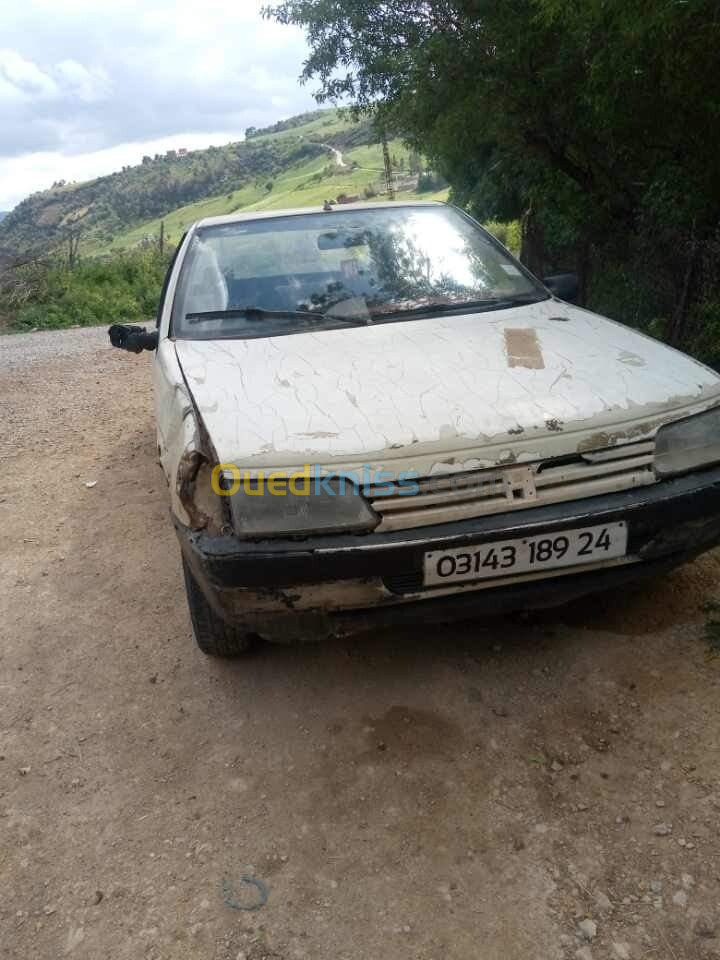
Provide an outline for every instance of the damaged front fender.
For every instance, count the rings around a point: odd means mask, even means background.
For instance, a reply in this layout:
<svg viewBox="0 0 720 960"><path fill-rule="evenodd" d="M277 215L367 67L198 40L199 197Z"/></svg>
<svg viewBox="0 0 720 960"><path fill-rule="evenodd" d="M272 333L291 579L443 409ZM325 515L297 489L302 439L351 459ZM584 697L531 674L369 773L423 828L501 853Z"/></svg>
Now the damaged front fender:
<svg viewBox="0 0 720 960"><path fill-rule="evenodd" d="M210 483L211 467L216 461L216 455L186 385L171 341L163 340L159 345L153 370L155 394L158 450L159 457L170 491L172 513L184 525L194 530L206 530L214 536L230 530L230 520L222 499L213 492Z"/></svg>

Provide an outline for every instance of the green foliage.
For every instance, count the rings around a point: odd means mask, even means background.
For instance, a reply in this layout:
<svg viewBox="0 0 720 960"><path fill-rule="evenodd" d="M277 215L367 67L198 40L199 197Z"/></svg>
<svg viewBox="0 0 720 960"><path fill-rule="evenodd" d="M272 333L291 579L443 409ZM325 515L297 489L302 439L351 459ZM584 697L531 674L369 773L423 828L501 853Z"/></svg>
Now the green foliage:
<svg viewBox="0 0 720 960"><path fill-rule="evenodd" d="M319 99L343 97L403 137L451 182L453 198L483 220L523 220L523 258L537 272L558 267L578 269L587 303L596 309L614 299L613 313L702 352L707 358L717 352L707 332L715 327L720 289L713 264L703 253L717 235L720 218L720 152L710 146L720 141L720 72L717 68L720 28L716 0L669 2L635 0L521 0L449 0L441 3L401 0L284 0L265 11L267 15L305 28L311 49L303 76L319 81ZM409 169L420 170L414 156Z"/></svg>
<svg viewBox="0 0 720 960"><path fill-rule="evenodd" d="M86 254L104 254L133 247L158 237L161 219L165 222L166 239L176 244L190 224L205 217L221 215L243 209L260 210L321 206L325 200L343 193L362 196L368 187L380 195L384 170L381 145L369 124L358 124L349 115L333 110L321 111L321 118L295 129L307 138L314 137L343 151L345 168L329 161L326 148L320 156L289 165L276 175L272 192L265 191L263 181L251 183L233 193L231 197L223 194L180 207L168 214L142 223L117 233L110 241L81 245ZM409 155L407 147L399 139L389 140L389 147L399 161L406 161ZM399 199L417 199L418 195L413 187L406 185L397 195ZM423 194L423 199L447 200L447 187L429 194ZM354 141L358 130L363 141L359 146L346 147L344 143Z"/></svg>
<svg viewBox="0 0 720 960"><path fill-rule="evenodd" d="M72 268L58 260L47 263L35 262L15 269L12 273L4 275L0 295L0 320L4 320L9 329L20 332L29 330L141 321L148 321L157 309L162 283L168 265L168 256L151 247L108 258L82 260Z"/></svg>
<svg viewBox="0 0 720 960"><path fill-rule="evenodd" d="M246 139L254 139L258 137L287 132L308 124L319 119L323 119L327 116L327 112L322 110L317 110L298 115L278 122L266 128L248 127L245 132Z"/></svg>
<svg viewBox="0 0 720 960"><path fill-rule="evenodd" d="M518 220L506 222L494 221L485 222L484 226L493 236L516 256L519 256L521 245L521 226Z"/></svg>
<svg viewBox="0 0 720 960"><path fill-rule="evenodd" d="M418 193L427 193L437 191L447 187L447 180L442 176L430 171L426 171L419 174L418 178L417 187Z"/></svg>

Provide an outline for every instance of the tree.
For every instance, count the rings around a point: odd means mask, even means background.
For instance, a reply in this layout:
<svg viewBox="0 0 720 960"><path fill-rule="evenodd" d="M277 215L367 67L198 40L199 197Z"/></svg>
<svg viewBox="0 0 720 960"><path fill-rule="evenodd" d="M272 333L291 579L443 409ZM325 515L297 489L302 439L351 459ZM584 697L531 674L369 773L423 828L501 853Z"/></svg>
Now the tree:
<svg viewBox="0 0 720 960"><path fill-rule="evenodd" d="M265 14L305 28L311 49L302 78L319 80L318 99L349 98L358 110L372 112L403 135L451 183L454 198L484 219L522 218L535 267L569 259L584 272L584 286L590 286L592 264L637 262L653 270L664 291L657 305L666 312L680 301L685 318L702 285L695 264L720 222L720 152L708 146L720 141L720 72L717 68L720 22L716 0L670 3L660 0L536 0L286 0L267 9ZM686 319L674 318L671 334L681 340Z"/></svg>

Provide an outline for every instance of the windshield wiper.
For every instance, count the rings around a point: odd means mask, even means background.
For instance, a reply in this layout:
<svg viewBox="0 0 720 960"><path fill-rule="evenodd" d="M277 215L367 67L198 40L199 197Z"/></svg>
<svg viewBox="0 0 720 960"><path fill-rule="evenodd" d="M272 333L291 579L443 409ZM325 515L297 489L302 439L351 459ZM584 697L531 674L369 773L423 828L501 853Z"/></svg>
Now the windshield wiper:
<svg viewBox="0 0 720 960"><path fill-rule="evenodd" d="M356 325L362 322L355 318L338 316L333 314L325 314L311 311L291 310L274 310L250 306L252 307L234 308L223 310L196 312L192 312L185 315L186 321L190 324L194 324L224 319L243 318L253 321L258 321L280 319L293 319L335 321Z"/></svg>
<svg viewBox="0 0 720 960"><path fill-rule="evenodd" d="M410 307L401 307L395 310L383 311L375 311L370 314L373 319L390 318L429 314L476 312L495 310L518 305L534 303L549 299L547 295L536 293L522 294L505 298L491 298L452 302L430 302Z"/></svg>
<svg viewBox="0 0 720 960"><path fill-rule="evenodd" d="M493 304L493 309L503 308L507 306L511 306L532 304L545 301L551 298L543 292L535 292L533 293L520 294L502 298L497 298Z"/></svg>

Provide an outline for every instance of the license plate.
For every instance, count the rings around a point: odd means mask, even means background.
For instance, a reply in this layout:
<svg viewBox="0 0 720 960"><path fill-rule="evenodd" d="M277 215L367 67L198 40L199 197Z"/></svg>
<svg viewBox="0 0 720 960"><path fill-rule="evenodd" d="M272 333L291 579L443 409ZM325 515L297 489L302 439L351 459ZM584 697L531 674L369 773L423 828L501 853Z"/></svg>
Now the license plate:
<svg viewBox="0 0 720 960"><path fill-rule="evenodd" d="M627 549L627 526L625 522L607 524L529 537L466 546L458 549L427 552L424 558L424 584L430 586L503 577L521 573L536 572L598 562L625 556Z"/></svg>

